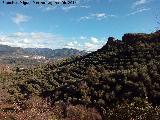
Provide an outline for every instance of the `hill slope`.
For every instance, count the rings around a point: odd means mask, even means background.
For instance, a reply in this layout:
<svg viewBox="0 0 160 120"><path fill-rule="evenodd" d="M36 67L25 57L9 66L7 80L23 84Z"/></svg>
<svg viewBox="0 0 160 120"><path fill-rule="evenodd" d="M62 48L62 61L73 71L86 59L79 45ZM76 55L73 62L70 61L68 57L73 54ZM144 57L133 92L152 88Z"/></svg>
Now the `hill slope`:
<svg viewBox="0 0 160 120"><path fill-rule="evenodd" d="M82 57L78 57L64 61L64 62L53 65L48 65L32 70L24 71L21 75L21 81L17 83L16 87L9 92L20 98L27 97L32 94L37 94L44 97L50 97L53 102L61 100L67 100L73 103L78 103L97 106L110 106L115 105L121 102L125 99L131 100L136 97L140 97L146 99L151 103L158 105L160 104L159 98L160 100L160 32L157 32L149 34L125 34L122 41L116 40L114 38L110 37L105 45L100 49L96 51L86 55ZM22 96L17 96L18 92ZM145 37L145 40L141 39Z"/></svg>

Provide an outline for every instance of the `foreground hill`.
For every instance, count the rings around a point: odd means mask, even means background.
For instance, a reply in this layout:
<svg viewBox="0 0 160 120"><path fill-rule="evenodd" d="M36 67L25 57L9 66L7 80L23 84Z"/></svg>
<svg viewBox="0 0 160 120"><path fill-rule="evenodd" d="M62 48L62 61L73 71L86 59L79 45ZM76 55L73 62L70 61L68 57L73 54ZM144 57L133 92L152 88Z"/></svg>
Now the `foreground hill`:
<svg viewBox="0 0 160 120"><path fill-rule="evenodd" d="M139 116L144 115L143 117L146 119L150 119L151 117L159 119L159 108L155 106L155 109L146 103L148 103L154 106L160 105L160 38L160 32L159 31L149 34L125 34L122 38L122 40L116 40L112 37L108 38L107 44L100 49L94 52L88 54L81 57L74 57L61 62L57 62L56 64L48 64L44 66L40 66L37 68L26 70L21 72L17 72L17 77L14 77L14 84L10 87L9 92L15 100L24 99L37 95L44 98L48 98L51 102L53 104L58 101L62 101L66 103L74 104L79 104L92 107L96 107L100 112L102 114L106 116L114 116L114 118L107 118L110 119L132 119L130 118L140 119L134 116ZM130 103L135 100L135 99L139 101L138 104L125 104L121 106L122 103L128 101ZM113 109L107 113L106 111L108 107ZM128 117L126 116L131 115Z"/></svg>
<svg viewBox="0 0 160 120"><path fill-rule="evenodd" d="M56 65L48 65L43 68L38 68L34 70L29 70L24 72L24 81L18 84L18 88L23 95L28 96L33 93L37 93L42 96L51 97L55 101L62 99L71 99L69 100L89 104L94 104L109 105L116 104L125 99L131 99L135 97L147 98L151 103L156 104L160 104L160 46L160 32L148 34L127 34L123 37L122 41L116 40L114 38L110 37L107 43L100 49L96 51L86 55L82 57L79 57L65 61ZM137 38L137 36L141 38L145 37L145 40ZM27 71L30 76L25 76Z"/></svg>

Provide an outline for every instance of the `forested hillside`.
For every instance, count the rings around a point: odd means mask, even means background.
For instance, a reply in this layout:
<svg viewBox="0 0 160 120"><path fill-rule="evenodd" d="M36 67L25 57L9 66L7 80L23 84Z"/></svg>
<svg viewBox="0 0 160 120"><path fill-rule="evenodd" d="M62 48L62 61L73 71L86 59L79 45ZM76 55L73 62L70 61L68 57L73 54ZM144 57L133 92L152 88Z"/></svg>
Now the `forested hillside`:
<svg viewBox="0 0 160 120"><path fill-rule="evenodd" d="M38 95L43 98L47 98L53 106L57 101L62 101L66 104L79 105L96 108L101 115L103 120L104 119L149 119L151 118L156 120L160 115L160 108L158 107L160 104L160 31L149 34L125 34L122 38L122 40L117 40L112 37L108 38L107 43L100 49L94 52L88 54L81 57L75 57L53 64L49 64L32 69L27 70L20 72L16 72L14 79L14 84L12 84L8 90L12 97L15 101L20 100L28 99L32 96Z"/></svg>

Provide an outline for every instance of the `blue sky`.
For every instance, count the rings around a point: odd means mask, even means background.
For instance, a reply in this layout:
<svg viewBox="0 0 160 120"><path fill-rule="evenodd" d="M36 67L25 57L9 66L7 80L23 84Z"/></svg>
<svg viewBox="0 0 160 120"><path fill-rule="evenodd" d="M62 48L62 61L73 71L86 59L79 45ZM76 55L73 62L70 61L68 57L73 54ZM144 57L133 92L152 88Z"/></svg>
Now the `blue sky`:
<svg viewBox="0 0 160 120"><path fill-rule="evenodd" d="M160 0L75 0L76 4L62 5L36 5L30 0L30 5L25 6L21 4L6 5L2 3L2 0L0 0L0 44L5 44L13 46L26 47L46 47L54 49L67 47L68 48L74 48L82 50L95 50L102 47L106 43L108 36L113 36L118 39L120 39L124 33L133 32L145 32L147 33L154 32L158 26L156 17L158 16L160 19ZM61 0L39 0L40 1L53 1L51 2L59 1L61 4ZM5 0L10 1L12 0ZM20 0L13 0L16 1Z"/></svg>

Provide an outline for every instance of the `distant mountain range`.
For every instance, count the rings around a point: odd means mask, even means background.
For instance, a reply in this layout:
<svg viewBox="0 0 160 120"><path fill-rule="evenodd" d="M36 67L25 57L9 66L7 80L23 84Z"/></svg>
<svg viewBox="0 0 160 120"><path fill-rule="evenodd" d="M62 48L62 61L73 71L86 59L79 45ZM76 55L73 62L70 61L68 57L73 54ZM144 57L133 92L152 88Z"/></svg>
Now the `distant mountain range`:
<svg viewBox="0 0 160 120"><path fill-rule="evenodd" d="M25 48L24 51L30 54L35 55L44 56L48 58L64 58L76 55L83 55L87 53L84 51L80 51L76 49L72 49L71 47L71 49L67 48L57 49L53 50L48 48Z"/></svg>
<svg viewBox="0 0 160 120"><path fill-rule="evenodd" d="M13 47L6 45L0 45L0 56L9 55L13 55L18 54L16 55L26 54L24 50L22 49L24 48L17 47Z"/></svg>
<svg viewBox="0 0 160 120"><path fill-rule="evenodd" d="M6 45L0 45L0 57L4 57L2 58L9 57L15 58L19 57L18 58L25 56L35 56L33 55L39 56L43 56L47 58L51 58L55 59L60 58L64 58L76 55L83 55L87 53L84 51L80 51L76 49L71 49L67 48L57 49L53 50L48 48L25 48L17 47L13 47Z"/></svg>

